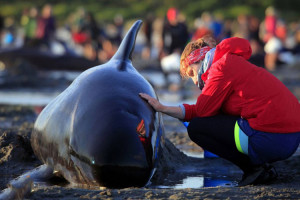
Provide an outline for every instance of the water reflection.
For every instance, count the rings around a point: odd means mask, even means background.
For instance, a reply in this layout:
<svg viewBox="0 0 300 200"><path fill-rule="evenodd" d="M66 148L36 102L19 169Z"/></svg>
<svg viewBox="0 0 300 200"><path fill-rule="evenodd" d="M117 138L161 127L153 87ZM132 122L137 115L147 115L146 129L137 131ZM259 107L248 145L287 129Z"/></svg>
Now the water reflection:
<svg viewBox="0 0 300 200"><path fill-rule="evenodd" d="M237 182L233 182L228 180L216 179L204 178L204 187L215 187L219 186L224 187L232 187L237 186Z"/></svg>
<svg viewBox="0 0 300 200"><path fill-rule="evenodd" d="M181 181L183 182L173 185L164 185L154 186L155 188L164 189L188 189L186 188L197 189L207 187L215 187L219 186L224 187L233 187L237 185L235 182L230 182L232 181L219 179L206 178L202 176L198 176L200 177L187 177Z"/></svg>
<svg viewBox="0 0 300 200"><path fill-rule="evenodd" d="M175 185L174 189L179 189L192 188L196 189L198 188L202 188L204 185L204 178L202 177L188 177L182 181L182 184L179 184Z"/></svg>
<svg viewBox="0 0 300 200"><path fill-rule="evenodd" d="M197 152L183 151L183 153L190 157L199 158L204 158L204 152Z"/></svg>
<svg viewBox="0 0 300 200"><path fill-rule="evenodd" d="M38 92L26 91L23 90L19 91L0 91L0 102L1 104L14 105L24 105L39 106L46 105L60 93L58 92Z"/></svg>

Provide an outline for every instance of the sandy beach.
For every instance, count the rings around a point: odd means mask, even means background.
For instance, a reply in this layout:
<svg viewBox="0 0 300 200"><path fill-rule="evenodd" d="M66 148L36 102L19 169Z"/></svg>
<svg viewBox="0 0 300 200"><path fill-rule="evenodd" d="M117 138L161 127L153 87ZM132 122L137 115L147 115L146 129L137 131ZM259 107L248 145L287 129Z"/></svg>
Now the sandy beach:
<svg viewBox="0 0 300 200"><path fill-rule="evenodd" d="M241 178L242 174L240 170L230 163L220 158L200 158L188 156L181 151L183 151L189 155L197 155L201 157L202 150L191 142L187 136L185 128L178 120L164 116L166 139L163 155L158 166L158 170L152 179L150 184L142 188L111 189L105 188L87 188L71 185L62 179L57 178L51 181L32 184L31 193L24 198L27 199L61 199L65 200L70 199L300 199L300 154L298 150L293 157L287 160L278 162L274 164L280 177L275 181L267 185L237 187L237 181ZM5 189L10 180L40 165L42 163L36 159L32 152L30 144L30 136L34 121L37 115L32 107L2 105L0 108L0 174L2 178L0 180L0 190Z"/></svg>
<svg viewBox="0 0 300 200"><path fill-rule="evenodd" d="M163 115L165 134L165 144L155 174L148 184L142 188L109 189L100 187L86 188L86 186L76 186L70 184L62 178L55 178L45 181L40 181L20 186L21 190L26 189L30 192L23 198L28 199L60 199L64 200L71 199L300 199L300 147L292 157L287 160L273 163L279 175L278 179L268 184L264 185L237 187L237 182L241 179L242 173L236 166L220 158L203 158L203 150L192 142L188 137L186 128L179 120ZM53 83L53 78L48 80L35 94L30 88L20 92L19 86L0 91L0 135L0 190L7 191L10 181L29 171L34 169L42 164L33 153L30 142L30 136L35 121L43 105L60 93L70 82L70 80L59 77L60 83L58 88ZM175 105L182 101L192 103L197 96L197 89L188 83L179 91L172 91L165 89L155 89L162 102ZM277 69L274 73L300 100L300 69L297 66ZM145 72L141 74L158 79L161 74L152 74ZM189 96L190 99L183 98Z"/></svg>

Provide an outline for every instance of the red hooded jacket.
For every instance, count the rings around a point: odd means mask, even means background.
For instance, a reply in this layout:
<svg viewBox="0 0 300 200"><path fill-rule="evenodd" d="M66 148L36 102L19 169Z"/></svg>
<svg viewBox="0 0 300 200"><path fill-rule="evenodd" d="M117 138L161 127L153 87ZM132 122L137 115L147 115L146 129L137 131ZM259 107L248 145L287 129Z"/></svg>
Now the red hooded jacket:
<svg viewBox="0 0 300 200"><path fill-rule="evenodd" d="M201 77L205 83L202 93L199 96L195 105L184 104L185 110L185 121L189 121L195 117L213 116L222 113L230 115L239 116L247 120L252 128L259 131L274 133L291 133L300 131L300 104L298 100L288 89L285 85L274 76L266 70L256 66L247 61L250 57L252 52L249 42L247 40L239 38L230 38L224 40L218 45L217 45L212 65Z"/></svg>

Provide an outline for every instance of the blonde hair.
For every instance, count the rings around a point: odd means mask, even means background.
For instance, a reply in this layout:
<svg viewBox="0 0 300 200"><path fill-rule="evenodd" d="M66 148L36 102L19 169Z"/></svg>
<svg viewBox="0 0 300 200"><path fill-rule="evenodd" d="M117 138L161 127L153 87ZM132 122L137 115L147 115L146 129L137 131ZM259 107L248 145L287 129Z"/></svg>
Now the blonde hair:
<svg viewBox="0 0 300 200"><path fill-rule="evenodd" d="M189 78L186 73L187 70L189 66L188 67L185 61L186 57L188 57L190 53L197 49L207 46L211 47L212 48L216 46L216 42L213 38L212 36L208 35L194 41L189 42L186 46L184 50L181 55L180 64L180 75L181 75L183 79L188 78Z"/></svg>

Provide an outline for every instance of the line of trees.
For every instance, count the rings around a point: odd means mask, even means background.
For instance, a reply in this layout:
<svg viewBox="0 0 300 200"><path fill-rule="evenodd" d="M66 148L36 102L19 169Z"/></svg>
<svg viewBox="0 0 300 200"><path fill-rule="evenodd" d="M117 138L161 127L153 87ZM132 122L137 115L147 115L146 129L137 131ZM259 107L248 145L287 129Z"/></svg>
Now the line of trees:
<svg viewBox="0 0 300 200"><path fill-rule="evenodd" d="M78 7L82 7L94 14L97 20L106 21L111 21L118 12L120 14L126 19L138 18L143 19L150 13L156 16L163 17L169 7L176 7L180 9L187 18L188 21L200 16L203 11L209 11L215 14L220 14L227 18L234 18L240 14L251 14L263 18L265 9L272 4L279 11L282 17L288 20L296 20L300 18L300 14L299 10L300 6L300 1L294 0L221 0L223 1L217 0L63 0L37 0L33 1L15 0L0 0L0 15L5 16L11 16L20 17L24 8L33 6L40 7L47 3L53 4L54 14L58 21L63 20L72 12L74 12Z"/></svg>

